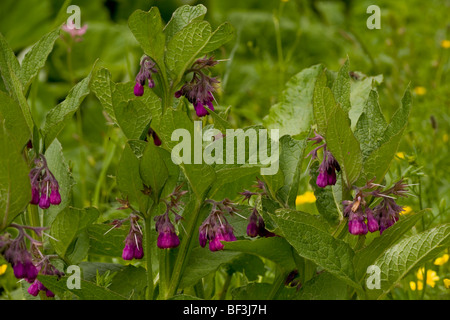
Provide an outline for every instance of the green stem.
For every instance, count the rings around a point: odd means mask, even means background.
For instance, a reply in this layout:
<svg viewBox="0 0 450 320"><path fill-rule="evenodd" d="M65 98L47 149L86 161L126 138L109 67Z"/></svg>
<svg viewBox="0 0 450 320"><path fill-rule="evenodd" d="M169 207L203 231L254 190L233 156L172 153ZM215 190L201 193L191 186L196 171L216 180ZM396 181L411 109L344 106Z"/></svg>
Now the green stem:
<svg viewBox="0 0 450 320"><path fill-rule="evenodd" d="M110 139L108 139L107 147L105 148L107 152L104 159L102 169L99 177L97 181L94 193L93 206L97 208L99 204L100 192L106 177L107 172L110 165L115 154L116 148L117 146L115 142Z"/></svg>
<svg viewBox="0 0 450 320"><path fill-rule="evenodd" d="M277 270L276 272L276 276L273 283L271 290L267 298L268 300L272 300L277 297L278 293L280 292L284 285L284 279L285 279L287 275L283 272L281 270Z"/></svg>
<svg viewBox="0 0 450 320"><path fill-rule="evenodd" d="M197 200L192 215L190 222L186 229L187 234L183 239L181 243L179 251L177 256L173 270L169 287L167 292L162 296L165 300L175 295L179 285L185 264L190 252L192 240L199 216L201 206L203 201Z"/></svg>
<svg viewBox="0 0 450 320"><path fill-rule="evenodd" d="M145 219L145 247L145 251L147 270L147 284L146 299L148 300L152 300L153 298L154 291L154 287L152 267L151 253L152 239L152 220L151 216L146 218Z"/></svg>
<svg viewBox="0 0 450 320"><path fill-rule="evenodd" d="M227 272L226 274L226 278L221 292L219 298L219 300L225 300L226 296L227 293L231 282L232 276Z"/></svg>

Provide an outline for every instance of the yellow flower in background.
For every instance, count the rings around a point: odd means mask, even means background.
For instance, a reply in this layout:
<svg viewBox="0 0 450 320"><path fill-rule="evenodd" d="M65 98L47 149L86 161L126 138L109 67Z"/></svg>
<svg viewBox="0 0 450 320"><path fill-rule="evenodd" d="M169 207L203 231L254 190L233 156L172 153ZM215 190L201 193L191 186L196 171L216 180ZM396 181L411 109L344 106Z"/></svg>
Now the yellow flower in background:
<svg viewBox="0 0 450 320"><path fill-rule="evenodd" d="M448 134L444 134L443 137L443 142L446 142L444 143L448 142L449 138L449 135Z"/></svg>
<svg viewBox="0 0 450 320"><path fill-rule="evenodd" d="M401 215L406 215L412 212L412 208L409 206L405 206L404 208L403 206L403 211L400 212Z"/></svg>
<svg viewBox="0 0 450 320"><path fill-rule="evenodd" d="M431 287L435 287L436 281L440 280L439 276L437 276L436 272L432 270L427 270L426 284L430 285ZM418 279L423 281L424 268L420 268L417 273L417 277ZM420 283L421 281L417 282ZM420 288L419 290L421 290Z"/></svg>
<svg viewBox="0 0 450 320"><path fill-rule="evenodd" d="M4 274L6 272L7 266L6 264L2 265L0 267L0 276Z"/></svg>
<svg viewBox="0 0 450 320"><path fill-rule="evenodd" d="M441 45L441 47L445 49L449 49L450 47L450 40L442 40Z"/></svg>
<svg viewBox="0 0 450 320"><path fill-rule="evenodd" d="M444 279L443 282L444 282L444 286L448 289L450 289L450 279Z"/></svg>
<svg viewBox="0 0 450 320"><path fill-rule="evenodd" d="M421 290L423 290L423 283L420 281L419 280L416 285L416 282L412 281L410 283L410 287L412 291L416 291L416 289L420 291Z"/></svg>
<svg viewBox="0 0 450 320"><path fill-rule="evenodd" d="M405 153L403 152L397 152L396 155L397 158L401 159L405 159Z"/></svg>
<svg viewBox="0 0 450 320"><path fill-rule="evenodd" d="M425 95L427 91L428 90L424 87L418 86L419 87L415 87L414 90L415 94L418 95Z"/></svg>
<svg viewBox="0 0 450 320"><path fill-rule="evenodd" d="M441 257L437 258L434 262L435 265L441 266L448 262L449 258L449 255L447 254L445 254Z"/></svg>
<svg viewBox="0 0 450 320"><path fill-rule="evenodd" d="M307 203L314 203L316 200L316 198L313 192L309 191L308 191L303 194L296 197L296 205L299 205Z"/></svg>

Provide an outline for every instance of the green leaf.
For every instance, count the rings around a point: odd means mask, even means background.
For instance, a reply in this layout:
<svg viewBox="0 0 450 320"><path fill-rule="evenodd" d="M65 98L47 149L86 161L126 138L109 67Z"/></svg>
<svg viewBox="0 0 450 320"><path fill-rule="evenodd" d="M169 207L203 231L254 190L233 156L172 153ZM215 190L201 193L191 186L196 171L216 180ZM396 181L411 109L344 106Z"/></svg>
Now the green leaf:
<svg viewBox="0 0 450 320"><path fill-rule="evenodd" d="M228 269L227 273L231 274L235 272L240 272L244 274L249 281L257 281L259 276L264 276L266 270L265 265L261 259L257 255L247 254L242 254L233 259L227 267Z"/></svg>
<svg viewBox="0 0 450 320"><path fill-rule="evenodd" d="M86 96L90 93L90 88L89 88L92 75L92 71L88 76L72 88L64 101L52 109L47 113L43 131L45 145L47 148L62 130L68 121L70 121L75 113L78 109Z"/></svg>
<svg viewBox="0 0 450 320"><path fill-rule="evenodd" d="M127 298L106 288L98 286L95 283L80 279L80 285L81 289L68 289L67 283L71 281L68 277L62 277L59 279L55 276L38 275L38 279L45 287L49 289L56 294L60 296L64 295L68 291L75 295L81 300L125 300Z"/></svg>
<svg viewBox="0 0 450 320"><path fill-rule="evenodd" d="M89 254L94 255L112 257L121 257L124 246L124 241L128 233L126 229L117 228L110 230L113 227L110 225L104 225L94 224L87 227L87 232L89 236L91 246L90 244Z"/></svg>
<svg viewBox="0 0 450 320"><path fill-rule="evenodd" d="M144 185L140 173L140 162L131 149L127 144L124 149L117 168L116 177L117 186L123 196L129 200L131 204L138 204L138 207L141 212L146 212L149 206L149 197L142 192L144 189Z"/></svg>
<svg viewBox="0 0 450 320"><path fill-rule="evenodd" d="M296 196L297 196L302 167L303 159L305 158L304 153L306 145L306 140L296 140L288 136L283 136L280 140L280 152L279 165L284 177L284 183L282 188L277 193L278 198L282 200L286 207L295 207Z"/></svg>
<svg viewBox="0 0 450 320"><path fill-rule="evenodd" d="M381 111L378 101L378 94L375 90L371 90L368 99L365 104L363 111L356 125L355 136L360 143L363 156L364 159L368 157L372 151L378 147L383 138L383 133L386 129L387 123Z"/></svg>
<svg viewBox="0 0 450 320"><path fill-rule="evenodd" d="M151 114L148 106L139 100L130 100L128 101L123 101L119 103L114 105L114 113L116 117L118 123L125 135L129 139L139 139L148 128L151 118Z"/></svg>
<svg viewBox="0 0 450 320"><path fill-rule="evenodd" d="M315 65L315 66L305 69L290 79L287 84L284 92L283 92L279 103L271 107L269 114L263 120L263 125L269 129L280 129L279 136L290 135L296 135L309 130L313 117L313 96L316 79L324 70L323 65Z"/></svg>
<svg viewBox="0 0 450 320"><path fill-rule="evenodd" d="M14 140L17 147L23 147L30 140L31 134L30 130L25 119L21 109L18 103L5 93L2 91L0 91L0 123L4 124L5 128L7 129L11 136Z"/></svg>
<svg viewBox="0 0 450 320"><path fill-rule="evenodd" d="M6 123L0 122L0 148L2 155L0 159L0 232L6 228L20 213L24 211L31 199L31 189L29 177L28 178L29 169L23 157L22 152L23 146L16 144L14 139L6 127Z"/></svg>
<svg viewBox="0 0 450 320"><path fill-rule="evenodd" d="M45 65L48 56L53 49L55 41L59 38L60 28L58 28L48 33L41 38L31 49L25 56L22 62L21 67L20 79L25 91L26 91L33 80L39 72Z"/></svg>
<svg viewBox="0 0 450 320"><path fill-rule="evenodd" d="M388 249L380 258L376 260L375 265L379 267L381 271L381 289L368 290L368 297L374 299L381 299L385 297L403 277L416 267L428 260L435 258L441 252L450 245L450 224L445 224L404 239Z"/></svg>
<svg viewBox="0 0 450 320"><path fill-rule="evenodd" d="M63 259L67 259L70 252L69 248L73 248L74 243L79 235L87 229L87 227L97 220L99 216L98 210L94 208L78 209L69 207L58 214L51 226L50 233L54 239L50 239L50 242L58 255Z"/></svg>
<svg viewBox="0 0 450 320"><path fill-rule="evenodd" d="M239 192L242 192L244 188L248 188L255 183L257 175L258 176L261 169L258 167L238 167L234 168L227 168L220 170L216 171L216 178L212 185L208 195L209 199L222 199L227 198L231 199L231 200L239 195Z"/></svg>
<svg viewBox="0 0 450 320"><path fill-rule="evenodd" d="M114 106L113 93L116 89L116 85L111 79L111 75L109 71L105 68L101 68L96 71L91 83L91 88L101 103L106 112L113 122L116 122L116 119L114 111Z"/></svg>
<svg viewBox="0 0 450 320"><path fill-rule="evenodd" d="M273 284L263 283L254 283L254 282L247 285L235 288L231 292L233 300L250 300L254 301L259 300L268 300L270 295L273 288ZM297 293L295 288L291 288L283 287L279 292L275 298L277 300L291 300Z"/></svg>
<svg viewBox="0 0 450 320"><path fill-rule="evenodd" d="M62 151L62 147L58 139L55 139L45 152L45 156L50 170L57 180L59 185L59 191L61 195L61 203L57 206L51 206L45 211L44 220L44 226L50 226L58 214L72 203L72 188L75 183L68 165L65 159Z"/></svg>
<svg viewBox="0 0 450 320"><path fill-rule="evenodd" d="M405 92L401 102L401 106L397 110L393 116L391 120L384 133L384 138L383 142L388 141L391 137L396 135L401 132L406 128L411 108L412 104L412 98L409 85Z"/></svg>
<svg viewBox="0 0 450 320"><path fill-rule="evenodd" d="M332 188L322 188L318 187L316 182L317 180L319 163L316 160L312 165L310 171L310 177L311 177L309 182L314 191L316 199L315 203L319 213L325 218L330 225L336 225L339 221L340 213L339 209L340 205L336 198L333 192Z"/></svg>
<svg viewBox="0 0 450 320"><path fill-rule="evenodd" d="M203 52L211 36L211 27L209 23L205 21L194 21L188 25L174 36L167 44L166 61L167 68L175 75L175 80L174 84L177 84L182 78L184 73Z"/></svg>
<svg viewBox="0 0 450 320"><path fill-rule="evenodd" d="M159 198L161 193L168 178L169 174L167 167L161 154L161 149L152 143L148 143L140 164L140 174L144 183L151 188L151 193L156 203Z"/></svg>
<svg viewBox="0 0 450 320"><path fill-rule="evenodd" d="M345 282L337 278L328 272L323 272L310 280L303 284L298 295L295 300L345 300L346 298L347 286Z"/></svg>
<svg viewBox="0 0 450 320"><path fill-rule="evenodd" d="M176 9L173 14L170 20L164 29L164 32L166 35L167 42L177 33L189 24L194 21L201 21L204 17L207 11L207 9L204 5L200 4L195 6L184 5Z"/></svg>
<svg viewBox="0 0 450 320"><path fill-rule="evenodd" d="M112 282L108 289L130 299L134 298L138 298L139 296L144 290L147 284L147 277L146 270L142 267L136 267L132 265L128 265L122 269L113 277Z"/></svg>
<svg viewBox="0 0 450 320"><path fill-rule="evenodd" d="M16 76L20 75L20 65L13 51L4 37L0 32L0 71L2 78L7 90L11 93L14 89L13 81L11 78L11 74L15 74Z"/></svg>
<svg viewBox="0 0 450 320"><path fill-rule="evenodd" d="M340 69L337 75L337 77L333 85L332 90L336 101L342 109L346 114L351 109L350 94L350 89L351 87L349 73L349 60L347 59L343 66Z"/></svg>
<svg viewBox="0 0 450 320"><path fill-rule="evenodd" d="M216 270L221 265L229 262L241 253L235 252L230 252L224 251L212 252L206 248L197 247L192 250L186 265L180 284L180 288L184 288L189 287L194 285L202 278L206 276L210 273Z"/></svg>
<svg viewBox="0 0 450 320"><path fill-rule="evenodd" d="M362 155L359 142L356 139L351 129L349 120L345 112L338 106L337 106L329 119L328 127L326 133L326 137L327 147L331 152L340 165L346 179L347 187L350 188L352 184L358 179L362 169Z"/></svg>
<svg viewBox="0 0 450 320"><path fill-rule="evenodd" d="M313 94L313 107L314 119L317 125L318 132L324 135L328 126L328 118L332 115L334 110L336 107L336 102L331 89L327 87L327 77L325 72L323 71L316 81Z"/></svg>
<svg viewBox="0 0 450 320"><path fill-rule="evenodd" d="M294 248L300 256L312 261L348 284L358 289L361 289L360 285L355 281L355 274L353 264L354 253L351 247L346 243L340 239L336 239L327 232L325 223L321 223L318 218L305 213L285 210L279 210L272 217L279 227L287 240Z"/></svg>
<svg viewBox="0 0 450 320"><path fill-rule="evenodd" d="M158 65L160 70L164 71L164 60L165 38L163 31L163 25L158 7L152 7L148 13L141 10L137 10L129 17L128 24L130 29L141 46L146 55L152 58Z"/></svg>
<svg viewBox="0 0 450 320"><path fill-rule="evenodd" d="M240 240L232 242L226 242L224 248L225 251L232 251L253 254L270 260L277 264L283 271L289 272L296 269L295 260L294 262L292 249L288 242L284 238L278 237L271 237L269 238L259 238L255 240Z"/></svg>
<svg viewBox="0 0 450 320"><path fill-rule="evenodd" d="M425 210L404 218L404 216L395 224L383 232L382 236L376 238L366 247L355 254L355 263L358 279L363 277L368 266L373 264L379 258L392 246L408 232L410 231L413 226L417 223L428 210Z"/></svg>
<svg viewBox="0 0 450 320"><path fill-rule="evenodd" d="M222 24L212 33L211 37L206 45L202 50L202 54L205 54L213 51L219 48L224 44L228 42L233 38L235 34L235 30L231 24L227 22L226 22Z"/></svg>

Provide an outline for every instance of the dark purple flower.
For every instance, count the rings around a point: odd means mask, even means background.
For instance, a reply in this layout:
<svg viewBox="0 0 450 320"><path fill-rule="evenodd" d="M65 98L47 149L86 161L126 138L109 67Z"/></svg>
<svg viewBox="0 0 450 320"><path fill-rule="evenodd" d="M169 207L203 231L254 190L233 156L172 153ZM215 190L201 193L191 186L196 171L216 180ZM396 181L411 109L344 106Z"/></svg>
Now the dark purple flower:
<svg viewBox="0 0 450 320"><path fill-rule="evenodd" d="M249 218L249 223L247 226L247 235L251 237L256 237L258 234L258 228L257 224L258 220L258 214L255 208L252 212L252 213Z"/></svg>
<svg viewBox="0 0 450 320"><path fill-rule="evenodd" d="M378 221L374 218L373 213L373 211L369 208L367 208L366 211L367 220L367 224L368 230L372 233L379 230L379 226Z"/></svg>
<svg viewBox="0 0 450 320"><path fill-rule="evenodd" d="M403 211L403 207L397 205L394 199L385 197L373 210L374 216L379 225L380 234L382 234L386 229L390 227L394 224L399 220L399 214Z"/></svg>
<svg viewBox="0 0 450 320"><path fill-rule="evenodd" d="M157 246L162 249L175 248L179 246L180 242L179 238L176 233L175 228L169 218L168 211L162 215L155 217L156 223L156 229L158 233Z"/></svg>
<svg viewBox="0 0 450 320"><path fill-rule="evenodd" d="M203 117L209 114L208 109L214 111L214 106L213 106L215 87L219 82L216 78L207 75L202 71L217 64L214 58L206 58L198 59L190 70L193 74L192 80L189 82L184 84L181 89L175 92L175 97L178 98L185 96L189 102L193 104L195 110L198 117Z"/></svg>
<svg viewBox="0 0 450 320"><path fill-rule="evenodd" d="M58 188L53 188L50 195L50 203L53 205L59 205L61 202L61 196L59 192Z"/></svg>
<svg viewBox="0 0 450 320"><path fill-rule="evenodd" d="M142 233L138 224L138 217L132 214L129 219L130 221L130 229L128 234L125 240L125 244L124 248L122 252L122 258L125 260L142 259L144 255L143 247L142 242L143 244L143 238ZM120 223L116 225L122 225Z"/></svg>
<svg viewBox="0 0 450 320"><path fill-rule="evenodd" d="M39 289L38 282L40 281L36 280L33 284L31 284L27 291L28 291L29 294L36 297L38 294L40 290Z"/></svg>
<svg viewBox="0 0 450 320"><path fill-rule="evenodd" d="M148 82L148 88L152 88L156 85L152 77L152 74L157 73L156 64L152 59L146 56L142 60L140 66L140 70L135 80L136 83L134 89L134 95L139 97L144 95L144 86L147 80Z"/></svg>
<svg viewBox="0 0 450 320"><path fill-rule="evenodd" d="M35 187L32 187L31 192L32 190L32 198L29 204L38 205L40 201L40 196L39 189Z"/></svg>
<svg viewBox="0 0 450 320"><path fill-rule="evenodd" d="M318 159L318 150L323 148L323 160L318 169L319 173L316 180L317 187L324 188L329 185L335 185L337 180L336 171L340 172L340 166L336 159L333 156L327 149L326 143L324 143L317 147L308 154L308 156L311 156L312 160ZM315 132L315 137L307 139L315 142L313 145L321 143L325 140L323 137L316 133Z"/></svg>
<svg viewBox="0 0 450 320"><path fill-rule="evenodd" d="M59 192L59 186L58 182L47 166L47 161L43 155L39 155L35 160L35 168L32 169L29 174L31 186L31 199L30 203L35 205L39 205L41 209L46 209L50 207L50 205L59 205L61 202L61 196Z"/></svg>

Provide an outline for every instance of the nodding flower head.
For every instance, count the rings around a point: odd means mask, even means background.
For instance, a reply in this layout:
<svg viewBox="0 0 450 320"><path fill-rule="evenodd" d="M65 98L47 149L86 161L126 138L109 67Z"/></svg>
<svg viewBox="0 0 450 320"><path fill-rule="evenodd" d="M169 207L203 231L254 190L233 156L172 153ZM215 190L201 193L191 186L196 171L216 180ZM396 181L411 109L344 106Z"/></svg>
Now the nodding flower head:
<svg viewBox="0 0 450 320"><path fill-rule="evenodd" d="M8 247L5 251L4 256L5 260L9 262L12 265L15 277L18 279L24 279L30 283L32 283L36 278L39 272L39 268L35 266L31 253L27 249L26 244L24 240L24 235L23 230L20 230L19 236L15 239L9 242Z"/></svg>
<svg viewBox="0 0 450 320"><path fill-rule="evenodd" d="M226 219L225 214L232 214L237 213L233 203L226 199L225 200L218 202L211 200L207 200L208 203L212 203L213 207L208 217L207 217L199 228L199 242L201 247L205 247L209 240L209 247L210 251L216 251L223 250L224 246L223 241L229 242L236 241L236 238L233 231L233 228Z"/></svg>
<svg viewBox="0 0 450 320"><path fill-rule="evenodd" d="M206 75L203 70L207 69L216 65L217 61L213 57L207 58L197 60L189 71L193 73L193 76L191 81L183 85L182 88L175 93L175 97L178 98L185 96L189 102L193 104L195 110L198 117L203 117L209 114L208 109L214 111L213 103L214 99L213 93L216 91L216 86L219 82L216 78Z"/></svg>
<svg viewBox="0 0 450 320"><path fill-rule="evenodd" d="M266 229L264 220L262 216L259 214L255 206L255 208L253 208L252 212L249 218L249 222L247 226L247 235L251 237L258 237L256 236L265 237L272 237L276 236L275 234L271 232Z"/></svg>
<svg viewBox="0 0 450 320"><path fill-rule="evenodd" d="M180 242L179 238L176 233L175 227L170 220L168 212L167 212L162 215L155 217L156 223L156 229L158 233L157 245L160 249L164 249L175 248L179 246Z"/></svg>
<svg viewBox="0 0 450 320"><path fill-rule="evenodd" d="M156 133L152 128L149 128L148 132L148 136L151 136L153 138L153 142L155 146L161 146L162 142L158 135Z"/></svg>
<svg viewBox="0 0 450 320"><path fill-rule="evenodd" d="M59 280L64 274L63 272L59 270L51 264L48 257L44 258L39 267L41 275L46 275L57 276ZM49 297L54 297L55 295L52 291L45 287L40 281L36 279L32 283L30 287L28 288L28 292L30 295L37 296L39 293L41 291L45 292L46 296Z"/></svg>
<svg viewBox="0 0 450 320"><path fill-rule="evenodd" d="M130 221L130 229L128 234L125 240L125 245L122 254L122 258L125 260L142 259L144 255L143 246L143 239L142 232L140 228L138 223L139 217L133 214L127 219L125 219ZM121 222L116 223L117 225L121 225L123 221L119 221Z"/></svg>
<svg viewBox="0 0 450 320"><path fill-rule="evenodd" d="M324 143L310 152L308 156L311 156L313 160L318 159L318 150L323 148L323 160L318 169L319 173L317 177L316 181L317 187L324 188L329 185L335 185L337 177L336 175L336 171L340 171L341 169L339 164L330 151L328 151L326 143ZM315 141L314 145L315 144L319 144L323 142L324 138L315 132L315 137L308 140Z"/></svg>
<svg viewBox="0 0 450 320"><path fill-rule="evenodd" d="M153 81L152 75L158 72L156 68L156 64L150 57L146 56L142 59L140 66L140 70L135 79L134 96L143 96L145 83L148 81L148 88L154 88L155 84L154 79Z"/></svg>
<svg viewBox="0 0 450 320"><path fill-rule="evenodd" d="M29 175L31 186L31 197L30 204L38 205L43 209L48 209L52 205L59 205L61 202L61 196L59 192L59 186L58 182L52 173L49 169L45 158L43 155L39 155L35 160L35 167L30 171Z"/></svg>
<svg viewBox="0 0 450 320"><path fill-rule="evenodd" d="M405 197L407 193L406 184L404 184L402 179L391 188L385 191L380 190L382 186L377 184L373 184L372 181L367 182L366 186L359 188L355 199L352 201L347 200L343 201L344 206L344 216L349 218L349 232L355 235L366 234L368 231L372 233L379 230L381 235L385 230L399 220L399 214L404 208L396 204L395 199L392 195L403 197ZM381 202L372 209L368 207L364 198L368 196L372 196L376 198L381 198ZM364 190L376 188L376 190L368 192Z"/></svg>

